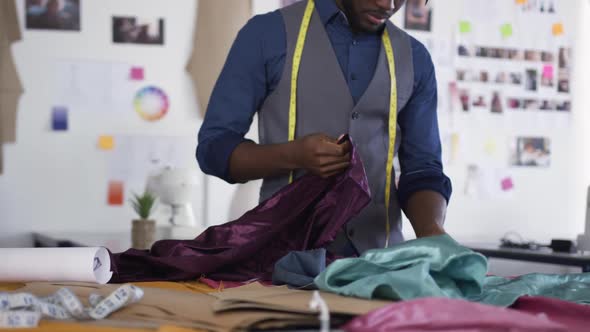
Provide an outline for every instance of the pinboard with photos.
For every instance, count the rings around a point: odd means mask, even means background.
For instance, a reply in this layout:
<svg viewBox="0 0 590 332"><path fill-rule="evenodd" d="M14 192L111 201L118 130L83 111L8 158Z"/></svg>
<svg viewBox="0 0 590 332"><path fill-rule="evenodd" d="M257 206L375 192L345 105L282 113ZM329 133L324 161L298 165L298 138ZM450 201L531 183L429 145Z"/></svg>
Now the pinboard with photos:
<svg viewBox="0 0 590 332"><path fill-rule="evenodd" d="M408 0L404 11L403 28L427 47L435 64L438 86L438 112L445 167L461 175L461 187L454 190L467 196L488 199L502 196L511 197L518 181L516 174L551 171L555 164L552 150L561 148L560 144L553 144L572 126L572 97L571 90L574 20L569 19L574 4L561 0L460 0L442 3L438 1Z"/></svg>

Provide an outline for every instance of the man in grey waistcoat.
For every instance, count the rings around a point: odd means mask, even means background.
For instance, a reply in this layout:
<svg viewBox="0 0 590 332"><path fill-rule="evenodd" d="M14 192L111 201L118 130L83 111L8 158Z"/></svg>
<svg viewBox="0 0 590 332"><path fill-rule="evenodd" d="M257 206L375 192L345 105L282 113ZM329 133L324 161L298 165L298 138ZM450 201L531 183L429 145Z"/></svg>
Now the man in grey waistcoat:
<svg viewBox="0 0 590 332"><path fill-rule="evenodd" d="M279 10L252 18L239 32L212 94L200 132L197 156L201 169L230 183L239 183L263 178L260 199L264 200L289 183L291 172L298 176L308 172L327 178L344 171L350 163L350 145L337 142L339 135L349 133L364 163L372 195L372 202L356 217L347 224L330 249L339 254L359 254L369 249L390 246L403 241L401 230L401 210L405 212L418 238L444 234L443 224L451 190L450 179L443 173L437 115L437 87L434 67L428 52L422 44L390 22L389 18L404 5L405 0L303 0ZM391 181L389 211L386 215L386 168L391 137L389 129L392 67L382 40L386 30L394 53L397 105L397 124L394 150L401 167L399 182ZM293 65L299 63L296 91L296 126L293 140L289 139L289 122L294 118L290 112ZM244 138L257 112L259 121L259 144ZM300 60L294 60L298 38L303 25L307 33ZM310 1L315 5L308 25L302 23ZM397 178L393 170L389 178Z"/></svg>

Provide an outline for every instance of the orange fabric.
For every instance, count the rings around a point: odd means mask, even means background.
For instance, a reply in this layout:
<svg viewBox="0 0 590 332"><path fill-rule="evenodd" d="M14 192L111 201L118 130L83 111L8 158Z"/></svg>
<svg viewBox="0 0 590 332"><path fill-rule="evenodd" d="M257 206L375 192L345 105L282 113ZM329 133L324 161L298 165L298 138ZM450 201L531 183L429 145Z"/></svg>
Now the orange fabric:
<svg viewBox="0 0 590 332"><path fill-rule="evenodd" d="M56 331L65 332L77 332L81 331L88 332L195 332L206 331L201 330L164 325L157 329L120 328L88 325L73 323L54 321L45 320L40 322L39 327L27 329L10 329L11 332L52 332Z"/></svg>
<svg viewBox="0 0 590 332"><path fill-rule="evenodd" d="M11 332L25 332L29 331L34 332L49 332L53 331L68 332L77 332L81 331L88 332L197 332L201 330L197 330L166 325L161 326L157 329L120 328L101 326L96 326L71 322L62 322L58 321L42 320L38 328L26 329L10 329ZM216 290L204 284L197 281L189 282L147 282L133 283L139 287L146 287L185 291L189 292L204 293L215 292ZM22 283L0 283L0 291L14 291L26 285Z"/></svg>
<svg viewBox="0 0 590 332"><path fill-rule="evenodd" d="M11 291L16 290L25 286L25 284L21 283L0 283L0 291Z"/></svg>
<svg viewBox="0 0 590 332"><path fill-rule="evenodd" d="M151 329L143 329L121 328L87 325L68 322L53 321L47 320L42 320L37 328L23 329L11 329L8 331L21 332L49 332L53 331L68 332L77 332L81 331L88 332L154 332L157 330Z"/></svg>

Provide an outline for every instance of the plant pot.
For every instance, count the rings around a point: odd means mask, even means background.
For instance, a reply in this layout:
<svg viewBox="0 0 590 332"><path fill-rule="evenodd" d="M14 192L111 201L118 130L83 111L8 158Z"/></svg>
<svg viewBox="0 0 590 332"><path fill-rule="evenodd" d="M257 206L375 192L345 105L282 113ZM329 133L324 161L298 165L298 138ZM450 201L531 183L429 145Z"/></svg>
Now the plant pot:
<svg viewBox="0 0 590 332"><path fill-rule="evenodd" d="M150 248L155 241L155 237L156 223L154 220L133 220L132 223L132 233L131 231L132 248L142 250Z"/></svg>

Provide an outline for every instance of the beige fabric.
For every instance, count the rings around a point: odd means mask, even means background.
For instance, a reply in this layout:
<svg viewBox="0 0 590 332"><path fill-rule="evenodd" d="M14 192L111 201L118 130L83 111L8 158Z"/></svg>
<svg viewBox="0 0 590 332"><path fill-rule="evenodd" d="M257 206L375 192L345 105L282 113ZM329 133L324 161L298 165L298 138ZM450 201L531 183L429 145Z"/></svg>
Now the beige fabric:
<svg viewBox="0 0 590 332"><path fill-rule="evenodd" d="M15 0L0 0L0 12L2 14L0 22L2 22L4 26L4 30L8 40L12 43L21 39L21 33L20 28L18 24L18 20Z"/></svg>
<svg viewBox="0 0 590 332"><path fill-rule="evenodd" d="M241 331L256 327L274 329L290 325L315 324L319 325L316 312L310 310L308 306L313 292L293 290L284 287L266 287L255 283L246 286L212 293L197 293L193 291L182 291L144 287L144 297L138 302L112 314L108 319L98 322L81 323L117 327L156 328L163 325L174 325L211 331ZM335 294L321 293L331 312L333 321L340 324L357 315L362 315L392 303L384 301L371 301L340 296ZM82 299L87 299L90 293L108 294L118 287L118 285L100 285L84 283L29 283L15 292L28 292L38 296L47 296L62 287L67 287Z"/></svg>
<svg viewBox="0 0 590 332"><path fill-rule="evenodd" d="M251 1L243 0L199 0L198 3L192 55L187 65L187 70L194 82L195 90L202 116L204 116L213 88L224 64L232 44L238 32L245 24L252 14Z"/></svg>
<svg viewBox="0 0 590 332"><path fill-rule="evenodd" d="M16 123L18 102L23 90L13 59L11 48L11 44L21 38L20 28L18 24L18 20L16 8L14 0L0 0L0 150L2 149L2 143L16 142ZM0 174L2 173L3 159L0 152Z"/></svg>

